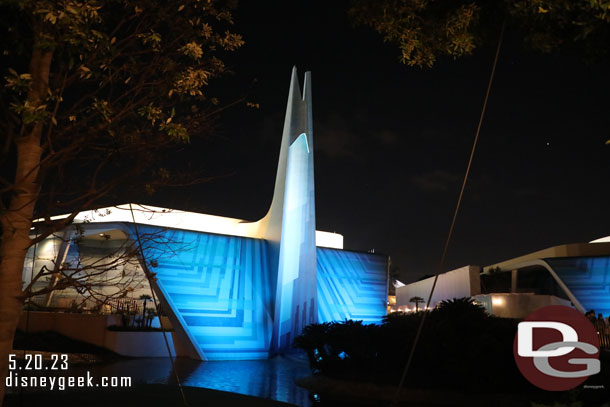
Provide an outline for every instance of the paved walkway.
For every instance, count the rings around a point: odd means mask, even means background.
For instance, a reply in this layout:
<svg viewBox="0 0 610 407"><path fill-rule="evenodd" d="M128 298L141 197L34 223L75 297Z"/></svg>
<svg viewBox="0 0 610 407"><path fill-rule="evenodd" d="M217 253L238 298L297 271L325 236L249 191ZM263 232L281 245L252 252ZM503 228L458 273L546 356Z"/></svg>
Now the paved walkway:
<svg viewBox="0 0 610 407"><path fill-rule="evenodd" d="M3 406L7 407L76 406L80 407L87 406L95 407L102 406L117 407L130 406L174 406L178 407L187 405L193 407L231 407L235 406L252 407L293 406L286 403L244 395L194 387L183 387L188 405L184 403L178 387L158 384L138 385L125 389L83 389L67 391L56 391L24 392L20 394L10 394L6 396Z"/></svg>

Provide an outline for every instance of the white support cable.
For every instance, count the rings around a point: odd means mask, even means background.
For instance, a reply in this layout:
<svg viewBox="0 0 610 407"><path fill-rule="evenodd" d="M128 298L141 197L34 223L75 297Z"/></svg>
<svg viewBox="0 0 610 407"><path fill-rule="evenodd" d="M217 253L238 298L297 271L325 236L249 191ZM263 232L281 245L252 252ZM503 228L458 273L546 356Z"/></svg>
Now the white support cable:
<svg viewBox="0 0 610 407"><path fill-rule="evenodd" d="M176 368L175 363L167 337L167 333L163 327L161 321L161 317L159 314L160 308L155 295L153 287L153 282L151 274L146 265L142 245L138 228L133 211L132 205L129 204L130 211L133 219L133 223L141 261L141 265L149 284L155 308L159 316L159 320L163 336L166 346L174 375L177 382L184 406L189 406Z"/></svg>
<svg viewBox="0 0 610 407"><path fill-rule="evenodd" d="M496 69L505 29L505 22L503 22L500 34L494 59L481 113L475 135L467 167L454 213L442 254L439 264L423 314L410 351L409 356L393 399L392 403L397 404L400 394L402 388L411 364L426 318L434 291L440 274L444 265L446 256L465 189L480 133Z"/></svg>

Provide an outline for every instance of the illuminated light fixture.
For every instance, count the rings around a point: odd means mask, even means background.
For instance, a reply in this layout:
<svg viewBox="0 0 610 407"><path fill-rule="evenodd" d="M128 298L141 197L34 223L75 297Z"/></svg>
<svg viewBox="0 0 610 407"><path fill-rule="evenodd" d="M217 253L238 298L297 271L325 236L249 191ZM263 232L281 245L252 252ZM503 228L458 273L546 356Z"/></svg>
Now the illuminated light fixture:
<svg viewBox="0 0 610 407"><path fill-rule="evenodd" d="M323 247L339 249L343 249L343 235L340 234L315 230L315 243L317 247Z"/></svg>
<svg viewBox="0 0 610 407"><path fill-rule="evenodd" d="M502 306L506 303L505 302L504 298L500 297L494 297L496 296L492 297L492 304L496 306Z"/></svg>
<svg viewBox="0 0 610 407"><path fill-rule="evenodd" d="M397 288L403 287L406 286L405 284L398 280L395 280L393 283L394 287Z"/></svg>
<svg viewBox="0 0 610 407"><path fill-rule="evenodd" d="M304 142L306 147L307 153L310 153L309 142L308 142L306 133L301 133L298 138L303 138Z"/></svg>

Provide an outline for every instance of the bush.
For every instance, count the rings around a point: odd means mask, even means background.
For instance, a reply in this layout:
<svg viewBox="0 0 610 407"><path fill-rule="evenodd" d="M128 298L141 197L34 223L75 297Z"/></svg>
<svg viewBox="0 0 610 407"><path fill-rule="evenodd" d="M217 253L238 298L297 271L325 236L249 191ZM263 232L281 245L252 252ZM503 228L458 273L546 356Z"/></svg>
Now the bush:
<svg viewBox="0 0 610 407"><path fill-rule="evenodd" d="M438 387L470 391L514 391L528 385L518 371L513 359L513 343L518 321L494 317L486 314L483 308L467 298L442 302L438 308L429 312L407 378L407 384L430 388ZM386 384L397 384L407 361L423 312L406 314L398 312L387 315L381 325L365 325L360 321L349 321L310 325L294 340L294 346L305 350L309 356L311 367L327 376L344 379L368 381Z"/></svg>

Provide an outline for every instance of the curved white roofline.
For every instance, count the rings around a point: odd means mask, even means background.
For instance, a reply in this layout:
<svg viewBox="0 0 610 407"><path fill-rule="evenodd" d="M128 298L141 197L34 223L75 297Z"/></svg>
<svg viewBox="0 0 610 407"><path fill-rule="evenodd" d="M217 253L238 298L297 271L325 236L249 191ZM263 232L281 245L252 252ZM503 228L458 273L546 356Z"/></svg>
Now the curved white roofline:
<svg viewBox="0 0 610 407"><path fill-rule="evenodd" d="M135 223L140 224L219 234L263 239L265 230L261 225L261 221L251 222L239 219L184 211L141 204L123 204L115 206L80 212L74 219L74 223L93 223L120 222ZM316 246L338 249L343 249L343 236L340 234L315 230ZM70 216L66 214L52 217L51 219L61 219ZM42 221L44 219L38 219L34 222Z"/></svg>

